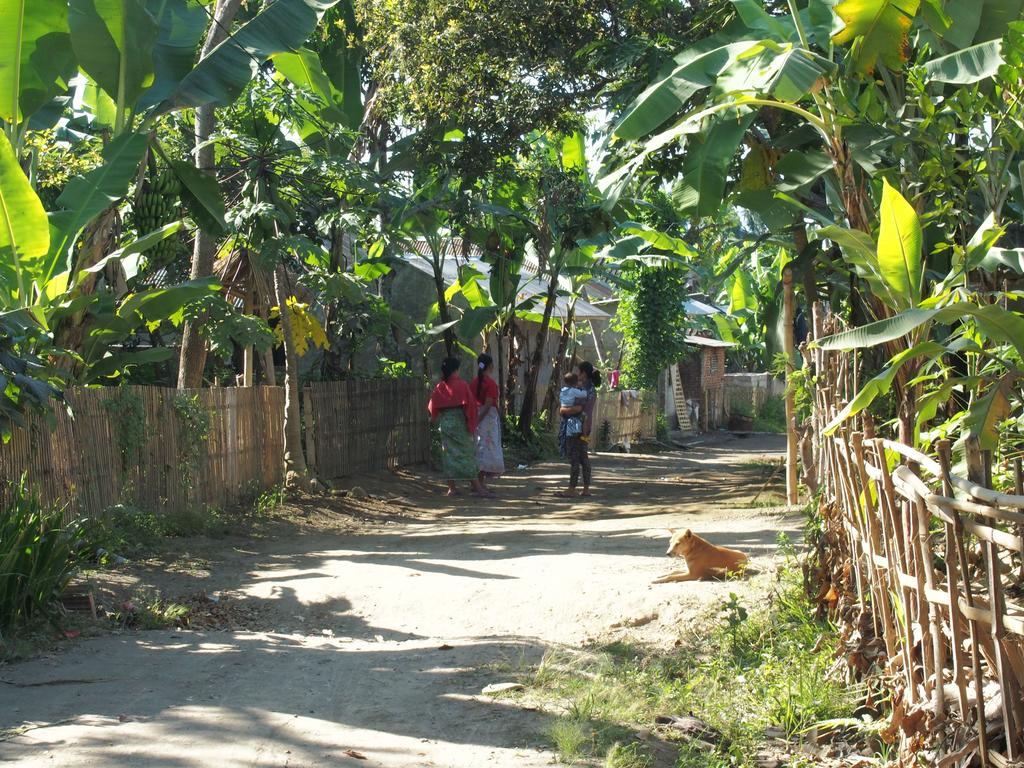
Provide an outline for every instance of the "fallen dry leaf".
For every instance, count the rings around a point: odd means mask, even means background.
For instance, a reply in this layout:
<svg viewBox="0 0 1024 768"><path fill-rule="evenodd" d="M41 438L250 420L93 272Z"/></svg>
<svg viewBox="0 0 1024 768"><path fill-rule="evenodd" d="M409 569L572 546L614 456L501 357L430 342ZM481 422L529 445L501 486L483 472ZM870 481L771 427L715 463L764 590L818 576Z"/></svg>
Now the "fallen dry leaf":
<svg viewBox="0 0 1024 768"><path fill-rule="evenodd" d="M355 759L364 760L368 758L361 753L355 750L349 749L344 750L344 754Z"/></svg>

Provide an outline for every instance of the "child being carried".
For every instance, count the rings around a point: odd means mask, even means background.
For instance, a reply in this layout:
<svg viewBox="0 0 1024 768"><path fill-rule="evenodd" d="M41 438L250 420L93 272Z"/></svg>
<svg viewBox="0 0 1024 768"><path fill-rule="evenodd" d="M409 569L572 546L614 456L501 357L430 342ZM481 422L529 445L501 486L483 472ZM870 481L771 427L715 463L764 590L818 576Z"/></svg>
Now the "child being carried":
<svg viewBox="0 0 1024 768"><path fill-rule="evenodd" d="M564 375L563 380L563 386L560 391L560 406L564 408L569 407L582 406L587 402L588 392L578 386L579 382L577 374L571 372ZM584 421L585 417L583 413L565 417L565 436L570 437L580 437L583 433Z"/></svg>

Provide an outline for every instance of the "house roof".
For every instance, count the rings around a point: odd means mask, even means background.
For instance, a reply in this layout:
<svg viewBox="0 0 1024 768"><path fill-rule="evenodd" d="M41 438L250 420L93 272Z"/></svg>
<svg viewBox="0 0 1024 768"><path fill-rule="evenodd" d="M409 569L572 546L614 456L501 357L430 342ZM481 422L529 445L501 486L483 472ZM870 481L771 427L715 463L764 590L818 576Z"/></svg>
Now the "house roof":
<svg viewBox="0 0 1024 768"><path fill-rule="evenodd" d="M712 348L730 348L736 346L734 343L711 338L693 335L686 335L683 340L688 344Z"/></svg>
<svg viewBox="0 0 1024 768"><path fill-rule="evenodd" d="M685 311L688 315L695 316L707 316L717 314L726 314L723 309L714 305L695 298L687 298L683 303Z"/></svg>

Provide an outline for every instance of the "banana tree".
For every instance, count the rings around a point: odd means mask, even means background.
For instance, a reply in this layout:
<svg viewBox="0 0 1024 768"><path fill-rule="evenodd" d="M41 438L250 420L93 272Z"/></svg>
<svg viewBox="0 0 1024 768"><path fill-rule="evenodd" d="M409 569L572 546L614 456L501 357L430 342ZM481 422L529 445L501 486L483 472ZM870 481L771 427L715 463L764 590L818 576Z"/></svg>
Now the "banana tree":
<svg viewBox="0 0 1024 768"><path fill-rule="evenodd" d="M879 131L878 125L911 123L919 104L910 102L901 81L913 40L939 53L921 64L933 91L951 83L971 85L991 76L1005 60L1002 39L1010 19L995 12L1002 2L983 0L970 9L961 4L939 7L914 0L846 0L833 6L813 0L801 9L797 0L788 0L789 14L770 15L756 0L733 0L739 23L681 52L620 117L609 133L606 149L611 159L601 183L610 202L617 199L652 155L681 146L684 154L682 173L673 190L674 201L697 217L714 215L727 191L735 204L757 213L765 226L791 238L796 252L802 251L818 226L838 223L853 233L845 239L869 240L877 225L873 215L880 186L874 179L882 168L914 163L917 147L897 147L894 136ZM867 295L868 312L879 319L893 313L886 296ZM807 281L809 300L816 294L813 277ZM888 348L891 357L903 349L895 340ZM907 381L901 374L895 385L901 390ZM904 431L911 422L900 420Z"/></svg>
<svg viewBox="0 0 1024 768"><path fill-rule="evenodd" d="M1002 231L987 220L966 249L953 246L953 268L928 290L922 249L923 231L916 212L899 192L886 183L882 197L881 226L877 242L852 230L825 228L820 234L841 241L850 261L888 311L885 318L817 341L821 349L846 351L881 346L894 351L885 367L862 386L853 399L825 427L829 434L891 389L898 388L901 437L914 445L921 429L956 390L971 397L966 416L967 437L977 441L983 450L997 447L999 423L1009 416L1011 399L1020 395L1021 362L1024 358L1024 316L971 290L964 277L980 267L990 256ZM946 363L953 358L969 360L965 373Z"/></svg>
<svg viewBox="0 0 1024 768"><path fill-rule="evenodd" d="M138 177L140 164L152 148L150 131L161 115L180 109L232 101L243 90L263 60L277 52L296 49L308 36L320 15L334 3L315 0L279 0L258 13L196 64L197 49L208 24L207 12L198 0L41 0L3 0L6 42L0 53L0 111L7 135L0 150L0 195L9 202L1 247L11 251L0 274L7 303L30 308L43 329L54 334L70 360L81 359L92 292L97 280L96 266L115 253L120 227L119 207ZM79 71L85 80L76 100L107 138L102 164L72 180L56 200L56 209L46 214L20 169L19 148L26 131L68 113L71 79ZM164 158L180 180L189 212L205 229L222 227L223 207L215 184L183 162ZM159 239L142 232L139 243L155 244ZM162 236L170 236L176 230L164 227Z"/></svg>

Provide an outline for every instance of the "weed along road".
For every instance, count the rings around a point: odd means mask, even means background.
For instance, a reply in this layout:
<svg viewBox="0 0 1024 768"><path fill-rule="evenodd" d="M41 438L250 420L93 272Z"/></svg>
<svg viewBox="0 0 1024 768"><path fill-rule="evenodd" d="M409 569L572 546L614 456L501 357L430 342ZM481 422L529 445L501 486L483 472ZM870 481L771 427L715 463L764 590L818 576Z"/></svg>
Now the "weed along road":
<svg viewBox="0 0 1024 768"><path fill-rule="evenodd" d="M745 551L762 574L772 573L778 532L796 533L801 521L764 504L778 489L757 496L784 444L779 437L708 442L688 451L648 455L601 455L596 461L595 496L583 502L554 498L565 466L546 463L502 480L496 500L444 499L435 481L404 476L365 484L367 495L384 501L353 530L307 523L270 538L215 541L204 568L185 574L164 573L159 587L170 595L203 592L256 617L233 628L100 632L34 658L0 667L0 760L4 765L181 768L188 766L548 766L554 759L550 735L556 709L530 695L532 672L549 650L621 640L670 648L693 618L721 606L732 592L755 600L764 579L651 585L653 579L681 566L665 556L669 527L686 527L718 544ZM333 506L307 515L308 520L346 517L336 499Z"/></svg>

